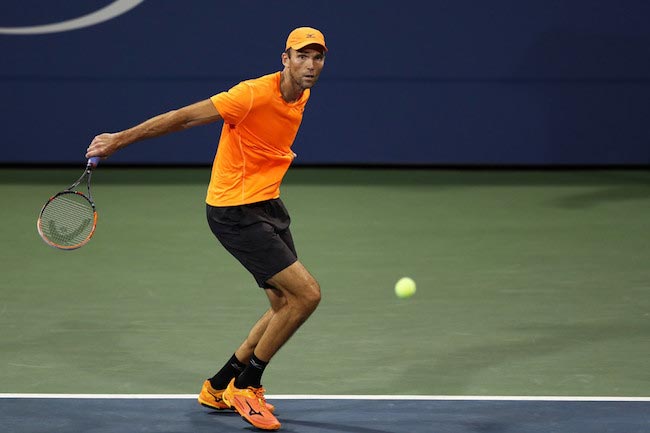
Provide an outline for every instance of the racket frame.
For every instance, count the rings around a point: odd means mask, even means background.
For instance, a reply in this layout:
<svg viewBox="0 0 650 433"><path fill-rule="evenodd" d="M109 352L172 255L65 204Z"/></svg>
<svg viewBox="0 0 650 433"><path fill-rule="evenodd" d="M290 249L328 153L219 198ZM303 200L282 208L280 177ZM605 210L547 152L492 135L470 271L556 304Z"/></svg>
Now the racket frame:
<svg viewBox="0 0 650 433"><path fill-rule="evenodd" d="M93 169L97 166L100 158L94 157L89 159L83 174L73 183L64 190L57 193L49 198L47 202L42 207L37 220L37 229L40 236L46 244L52 247L63 250L72 250L80 248L90 240L94 234L96 227L98 216L91 192L91 181ZM41 226L42 216L47 206L55 199L60 196L67 194L75 194L86 199L91 206L93 213L93 219L91 231L83 241L74 245L68 246L56 244L46 237ZM75 189L80 185L84 178L86 178L86 183L87 195Z"/></svg>

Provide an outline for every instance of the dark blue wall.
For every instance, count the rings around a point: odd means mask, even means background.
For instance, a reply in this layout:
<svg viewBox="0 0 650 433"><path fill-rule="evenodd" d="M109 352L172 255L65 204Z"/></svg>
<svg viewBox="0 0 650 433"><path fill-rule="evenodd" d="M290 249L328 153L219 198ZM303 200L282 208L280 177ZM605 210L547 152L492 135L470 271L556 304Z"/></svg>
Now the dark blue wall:
<svg viewBox="0 0 650 433"><path fill-rule="evenodd" d="M243 80L281 69L280 56L288 32L295 26L311 25L324 31L330 50L320 82L315 88L294 148L298 156L296 164L324 163L546 165L650 164L650 2L646 0L531 0L365 1L339 0L312 2L288 0L206 1L148 0L121 16L97 25L68 32L38 35L0 35L0 96L2 104L0 163L81 162L87 143L99 132L120 130L159 113L203 99ZM121 163L210 163L213 157L221 125L211 125L130 146L110 160ZM0 6L0 27L38 25L79 17L112 3L108 0L69 0L65 1L3 0Z"/></svg>

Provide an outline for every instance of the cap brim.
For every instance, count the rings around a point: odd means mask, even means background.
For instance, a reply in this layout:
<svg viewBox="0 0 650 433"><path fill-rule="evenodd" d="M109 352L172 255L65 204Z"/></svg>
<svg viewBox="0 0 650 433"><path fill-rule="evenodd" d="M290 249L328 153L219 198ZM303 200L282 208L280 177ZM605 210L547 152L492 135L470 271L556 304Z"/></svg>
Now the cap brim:
<svg viewBox="0 0 650 433"><path fill-rule="evenodd" d="M299 43L289 47L295 50L298 50L310 45L317 45L323 48L326 53L328 50L326 46L324 44L316 42L310 41L305 41L300 43Z"/></svg>

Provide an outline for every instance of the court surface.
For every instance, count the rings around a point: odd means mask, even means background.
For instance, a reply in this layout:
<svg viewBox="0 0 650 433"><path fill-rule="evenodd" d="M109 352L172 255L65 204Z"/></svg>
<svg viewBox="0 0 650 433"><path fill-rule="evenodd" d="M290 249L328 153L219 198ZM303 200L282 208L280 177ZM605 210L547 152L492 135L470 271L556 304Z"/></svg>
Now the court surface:
<svg viewBox="0 0 650 433"><path fill-rule="evenodd" d="M516 171L291 169L281 191L293 219L292 226L300 258L322 284L323 300L315 314L271 362L263 381L271 396L310 396L304 399L282 398L279 416L287 431L432 432L648 432L650 375L650 174L648 170ZM99 219L95 238L80 250L65 253L46 246L36 234L35 219L45 199L77 178L81 169L0 169L0 192L8 201L0 209L0 394L0 420L14 427L0 431L56 431L38 428L61 424L59 431L244 431L250 427L234 415L212 414L192 401L202 382L229 357L267 305L251 277L214 241L205 220L204 198L210 169L118 169L103 165L93 176ZM414 298L398 300L391 290L401 276L412 276L419 286ZM313 399L320 396L443 396L424 400L368 400ZM76 395L166 395L172 398L41 398L53 394ZM507 400L507 396L578 397L574 400ZM505 400L480 399L502 395Z"/></svg>
<svg viewBox="0 0 650 433"><path fill-rule="evenodd" d="M277 414L282 421L282 431L308 433L338 432L381 433L430 433L435 432L458 433L493 432L534 433L646 433L650 425L650 399L631 401L579 401L575 400L479 399L445 400L445 397L407 396L396 398L388 396L320 396L316 399L305 396L280 396L271 399L278 409ZM113 433L131 431L146 433L200 432L257 430L244 422L236 413L211 411L200 407L193 396L123 396L78 396L0 398L0 424L5 432L20 433L33 433L49 431Z"/></svg>

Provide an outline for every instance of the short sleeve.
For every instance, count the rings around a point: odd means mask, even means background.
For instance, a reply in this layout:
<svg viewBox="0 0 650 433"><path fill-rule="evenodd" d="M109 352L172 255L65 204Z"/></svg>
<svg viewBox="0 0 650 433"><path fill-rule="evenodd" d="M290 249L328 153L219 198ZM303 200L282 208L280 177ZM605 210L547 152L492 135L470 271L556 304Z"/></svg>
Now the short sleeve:
<svg viewBox="0 0 650 433"><path fill-rule="evenodd" d="M231 124L238 124L246 117L251 108L253 99L252 90L247 83L242 82L227 91L215 95L210 98L213 104L226 123Z"/></svg>

